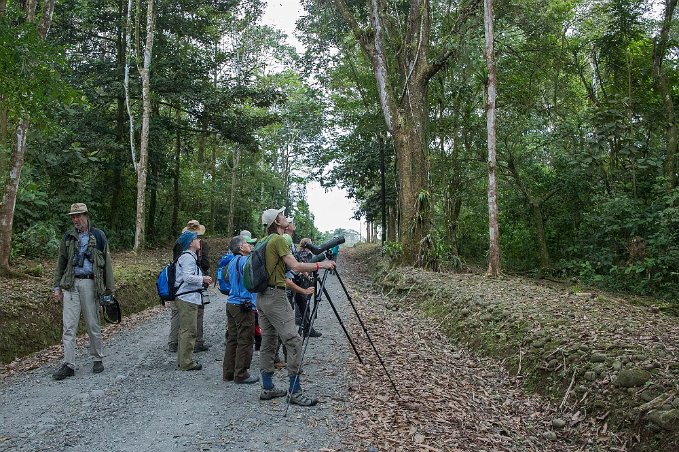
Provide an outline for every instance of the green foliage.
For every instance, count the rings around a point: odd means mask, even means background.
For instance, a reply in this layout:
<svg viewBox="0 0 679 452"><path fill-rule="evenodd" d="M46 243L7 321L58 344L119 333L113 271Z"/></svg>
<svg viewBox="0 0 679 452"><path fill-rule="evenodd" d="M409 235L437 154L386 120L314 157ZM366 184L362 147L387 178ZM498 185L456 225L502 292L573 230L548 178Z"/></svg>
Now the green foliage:
<svg viewBox="0 0 679 452"><path fill-rule="evenodd" d="M62 233L55 228L54 224L46 222L37 222L26 229L21 231L15 235L12 250L14 255L32 258L43 258L55 256L60 245L60 241L62 237Z"/></svg>
<svg viewBox="0 0 679 452"><path fill-rule="evenodd" d="M403 253L403 248L401 243L397 242L385 241L382 250L383 254L387 257L392 265L397 265L400 263Z"/></svg>

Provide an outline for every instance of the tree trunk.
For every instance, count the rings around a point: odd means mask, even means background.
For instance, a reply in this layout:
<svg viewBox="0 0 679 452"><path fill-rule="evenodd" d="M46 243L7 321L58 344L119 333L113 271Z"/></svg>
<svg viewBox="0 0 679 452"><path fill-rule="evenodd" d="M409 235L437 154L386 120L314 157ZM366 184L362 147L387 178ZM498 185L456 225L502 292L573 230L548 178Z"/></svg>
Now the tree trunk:
<svg viewBox="0 0 679 452"><path fill-rule="evenodd" d="M13 150L10 162L10 175L3 194L2 203L0 206L0 274L6 274L10 273L9 260L11 249L13 218L21 172L24 163L26 143L26 135L28 128L28 122L20 120L16 129L15 146Z"/></svg>
<svg viewBox="0 0 679 452"><path fill-rule="evenodd" d="M179 125L180 117L180 111L178 107L176 110L176 135L174 160L173 181L173 200L172 207L171 230L171 234L177 234L179 230L179 218L178 220L180 201L181 203L179 186L181 162L181 141Z"/></svg>
<svg viewBox="0 0 679 452"><path fill-rule="evenodd" d="M147 0L147 14L146 41L144 51L144 62L143 67L140 71L140 75L142 80L142 89L143 111L139 161L137 171L137 205L134 250L135 254L140 254L144 248L145 234L145 198L148 158L148 148L151 106L150 99L150 69L152 54L154 35L154 21L153 12L154 0Z"/></svg>
<svg viewBox="0 0 679 452"><path fill-rule="evenodd" d="M459 252L457 245L456 236L458 224L459 216L461 212L462 200L461 196L459 196L458 187L452 186L452 184L446 192L445 199L446 223L447 242L449 243L451 250L450 252L451 256L458 256Z"/></svg>
<svg viewBox="0 0 679 452"><path fill-rule="evenodd" d="M237 189L237 178L240 156L241 153L239 145L236 145L234 152L232 169L231 176L230 202L229 205L228 224L227 228L228 228L227 234L230 236L235 233L234 230L234 219L235 201Z"/></svg>
<svg viewBox="0 0 679 452"><path fill-rule="evenodd" d="M120 144L121 153L116 152L113 158L113 168L111 184L111 199L108 226L113 229L121 229L121 203L123 195L123 185L122 172L126 159L125 155L122 151L125 147L125 119L126 115L125 108L125 94L124 90L119 90L117 97L116 132L116 143ZM124 0L118 0L118 14L119 16L116 45L116 61L119 79L124 79L125 73L126 51L125 41L126 37L125 26L125 21L126 13Z"/></svg>
<svg viewBox="0 0 679 452"><path fill-rule="evenodd" d="M12 231L16 201L22 168L25 160L26 140L30 119L27 117L18 119L15 135L14 147L10 159L10 170L9 177L3 190L2 201L0 205L0 273L10 273L9 258L11 253ZM51 25L55 0L46 0L44 4L37 30L41 39L45 41ZM32 0L25 4L27 21L31 23L35 21L36 0Z"/></svg>
<svg viewBox="0 0 679 452"><path fill-rule="evenodd" d="M388 216L389 220L387 230L387 239L392 242L395 242L397 239L397 221L396 206L390 205L388 209Z"/></svg>
<svg viewBox="0 0 679 452"><path fill-rule="evenodd" d="M672 94L667 78L662 69L662 65L668 45L668 37L677 0L666 0L661 31L660 35L655 43L654 48L653 63L654 75L663 106L665 110L665 117L667 133L666 156L664 164L664 172L669 188L672 189L677 186L677 165L678 137L677 120L674 109Z"/></svg>
<svg viewBox="0 0 679 452"><path fill-rule="evenodd" d="M158 237L160 236L157 229L156 219L157 215L157 204L158 192L157 188L159 184L157 183L158 179L158 164L153 164L158 160L151 158L149 162L150 172L152 182L149 191L148 225L147 229L148 233L151 237Z"/></svg>
<svg viewBox="0 0 679 452"><path fill-rule="evenodd" d="M211 193L210 200L210 230L216 233L216 209L217 201L216 203L218 193L217 188L217 167L216 163L217 145L214 141L211 147L211 165L210 169L211 173L211 182L210 189Z"/></svg>
<svg viewBox="0 0 679 452"><path fill-rule="evenodd" d="M493 46L494 42L493 29L493 7L492 0L484 0L485 55L488 72L486 104L487 125L488 167L488 197L489 219L489 251L487 276L497 277L501 273L500 260L499 227L497 200L496 167L496 113L495 109L496 91L496 72Z"/></svg>

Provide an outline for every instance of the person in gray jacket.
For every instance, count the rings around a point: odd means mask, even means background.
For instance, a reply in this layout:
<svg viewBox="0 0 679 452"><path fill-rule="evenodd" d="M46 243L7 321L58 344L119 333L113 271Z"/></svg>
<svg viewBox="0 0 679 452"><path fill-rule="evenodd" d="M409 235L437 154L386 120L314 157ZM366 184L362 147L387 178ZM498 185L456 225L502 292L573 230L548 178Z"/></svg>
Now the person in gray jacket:
<svg viewBox="0 0 679 452"><path fill-rule="evenodd" d="M114 285L112 263L107 239L103 231L92 227L87 206L83 203L73 203L69 212L74 228L66 232L61 242L55 275L53 296L56 301L63 303L63 333L64 361L60 368L52 375L55 380L62 380L75 374L75 349L77 330L81 309L86 324L89 341L89 351L94 361L92 369L93 374L103 372L103 343L99 313L99 298L104 295L113 295Z"/></svg>
<svg viewBox="0 0 679 452"><path fill-rule="evenodd" d="M198 308L202 303L202 293L204 286L212 284L212 277L204 276L196 254L200 246L200 240L196 232L184 231L177 241L181 247L182 252L177 261L175 280L176 295L175 304L178 311L179 321L178 352L178 365L181 370L200 370L203 365L193 360L193 355L196 338L197 324L197 314Z"/></svg>

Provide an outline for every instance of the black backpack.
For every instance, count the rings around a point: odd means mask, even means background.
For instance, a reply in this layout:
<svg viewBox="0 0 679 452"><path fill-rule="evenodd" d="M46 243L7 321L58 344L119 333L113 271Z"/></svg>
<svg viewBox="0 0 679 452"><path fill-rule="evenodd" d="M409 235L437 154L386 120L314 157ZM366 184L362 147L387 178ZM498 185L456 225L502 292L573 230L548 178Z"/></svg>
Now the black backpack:
<svg viewBox="0 0 679 452"><path fill-rule="evenodd" d="M270 235L256 245L255 249L248 255L246 262L243 268L243 285L250 293L258 293L263 292L268 287L269 275L266 268L265 259L265 253L267 245L272 235Z"/></svg>

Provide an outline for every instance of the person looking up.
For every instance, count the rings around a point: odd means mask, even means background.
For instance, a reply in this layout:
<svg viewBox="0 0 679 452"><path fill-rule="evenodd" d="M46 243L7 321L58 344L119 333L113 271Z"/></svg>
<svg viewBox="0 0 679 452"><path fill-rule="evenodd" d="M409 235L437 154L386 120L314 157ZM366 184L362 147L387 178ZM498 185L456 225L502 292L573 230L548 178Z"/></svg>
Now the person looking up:
<svg viewBox="0 0 679 452"><path fill-rule="evenodd" d="M204 276L198 262L197 253L200 246L200 240L196 232L186 231L180 235L177 241L183 251L177 261L176 267L175 286L177 290L174 303L178 312L179 325L178 330L178 367L183 370L202 370L202 365L192 359L196 340L197 320L197 311L202 302L202 291L205 285L209 285L213 282L211 276Z"/></svg>
<svg viewBox="0 0 679 452"><path fill-rule="evenodd" d="M232 238L229 247L234 256L229 263L227 269L230 289L227 301L227 328L231 333L227 340L223 363L223 380L232 381L238 384L251 384L259 381L259 376L250 375L249 370L253 354L253 348L255 329L256 296L245 289L243 285L243 268L246 262L246 257L251 253L252 247L241 234Z"/></svg>
<svg viewBox="0 0 679 452"><path fill-rule="evenodd" d="M293 311L287 299L285 287L285 274L286 266L297 272L312 272L321 268L333 270L336 264L330 260L314 263L301 263L296 260L282 235L289 224L284 214L285 208L265 210L262 215L262 223L267 229L269 235L265 253L266 270L269 276L268 287L256 297L262 335L262 344L260 354L260 364L262 387L259 399L266 400L284 396L288 393L290 403L302 406L312 406L317 403L317 399L309 397L302 391L300 381L302 341L295 324ZM287 350L288 355L287 364L289 383L288 391L276 388L273 382L275 347L275 336L280 337Z"/></svg>

